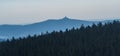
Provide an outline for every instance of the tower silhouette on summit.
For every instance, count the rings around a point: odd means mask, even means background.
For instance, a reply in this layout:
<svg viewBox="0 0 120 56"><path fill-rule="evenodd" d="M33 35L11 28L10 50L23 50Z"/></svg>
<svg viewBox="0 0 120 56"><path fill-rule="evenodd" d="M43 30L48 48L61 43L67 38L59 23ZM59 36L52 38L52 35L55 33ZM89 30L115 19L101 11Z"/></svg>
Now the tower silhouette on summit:
<svg viewBox="0 0 120 56"><path fill-rule="evenodd" d="M70 19L66 16L62 19L64 20L68 20Z"/></svg>

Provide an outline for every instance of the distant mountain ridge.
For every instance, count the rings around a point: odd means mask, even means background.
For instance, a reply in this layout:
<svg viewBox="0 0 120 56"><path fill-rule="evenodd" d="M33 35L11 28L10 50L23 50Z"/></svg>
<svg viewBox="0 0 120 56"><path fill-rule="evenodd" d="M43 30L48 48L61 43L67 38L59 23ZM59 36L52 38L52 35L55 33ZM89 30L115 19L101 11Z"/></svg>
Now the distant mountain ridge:
<svg viewBox="0 0 120 56"><path fill-rule="evenodd" d="M30 35L39 34L42 32L43 32L43 33L47 31L50 32L54 31L55 30L56 31L63 30L63 31L68 28L69 29L74 28L72 27L79 28L83 23L85 26L89 25L93 25L91 24L101 22L99 21L87 21L81 20L71 19L67 17L64 17L64 18L57 20L49 20L37 23L26 25L0 25L0 39L12 39L10 38L14 37L16 38ZM100 21L102 22L104 22L104 21Z"/></svg>

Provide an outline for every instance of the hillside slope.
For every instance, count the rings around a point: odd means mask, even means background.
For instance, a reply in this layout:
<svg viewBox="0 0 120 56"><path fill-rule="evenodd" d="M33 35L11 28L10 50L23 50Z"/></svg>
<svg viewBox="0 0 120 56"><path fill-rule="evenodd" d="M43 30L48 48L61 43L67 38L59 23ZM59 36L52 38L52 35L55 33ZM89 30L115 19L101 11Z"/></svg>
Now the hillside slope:
<svg viewBox="0 0 120 56"><path fill-rule="evenodd" d="M74 27L77 28L79 28L82 24L87 25L91 25L93 23L97 23L92 21L88 21L80 20L70 19L66 17L65 17L59 20L49 20L37 23L26 25L1 25L0 28L0 33L1 39L8 39L6 38L10 39L14 36L15 38L16 36L16 38L30 35L39 34L42 32L45 33L46 31L51 32L54 30L58 31L61 30L65 30L66 28L70 29Z"/></svg>
<svg viewBox="0 0 120 56"><path fill-rule="evenodd" d="M16 39L13 38L10 42L9 40L0 43L0 56L120 56L120 26L120 22L116 21L112 22L114 23L108 23L104 25L101 24L103 23L99 23L98 25L93 24L90 28L90 26L87 27L81 26L81 28L74 29L68 30L67 28L65 32L60 31L60 32L55 31L51 33L47 33L44 35L39 35L29 36L25 38L21 39L22 38L14 40Z"/></svg>

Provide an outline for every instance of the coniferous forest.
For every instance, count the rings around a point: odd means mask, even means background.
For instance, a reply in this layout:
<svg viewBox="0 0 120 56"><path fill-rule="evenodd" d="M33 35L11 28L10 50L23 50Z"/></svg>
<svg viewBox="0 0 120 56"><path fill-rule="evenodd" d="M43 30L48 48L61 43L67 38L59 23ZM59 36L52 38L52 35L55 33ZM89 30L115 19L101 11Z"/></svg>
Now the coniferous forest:
<svg viewBox="0 0 120 56"><path fill-rule="evenodd" d="M110 23L110 22L103 24L102 23L94 24L91 26L85 26L83 25L78 28L66 29L66 31L54 31L50 33L48 32L46 32L46 34L37 35L31 36L30 35L27 37L17 39L13 38L12 40L8 40L1 42L0 43L0 56L120 56L120 23L119 21L115 21Z"/></svg>

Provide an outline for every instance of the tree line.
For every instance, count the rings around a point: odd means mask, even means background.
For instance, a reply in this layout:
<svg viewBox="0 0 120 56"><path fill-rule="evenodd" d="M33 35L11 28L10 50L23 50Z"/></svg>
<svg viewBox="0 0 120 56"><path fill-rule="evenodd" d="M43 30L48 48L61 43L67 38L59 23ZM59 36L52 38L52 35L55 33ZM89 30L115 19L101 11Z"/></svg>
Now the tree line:
<svg viewBox="0 0 120 56"><path fill-rule="evenodd" d="M12 40L8 40L1 42L0 43L0 56L120 56L120 26L120 22L118 21L112 21L114 22L110 22L103 24L102 23L94 24L91 26L85 26L83 25L78 28L66 29L66 31L54 31L50 33L48 32L46 32L46 34L37 35L31 36L30 35L27 37L17 39L13 38Z"/></svg>

